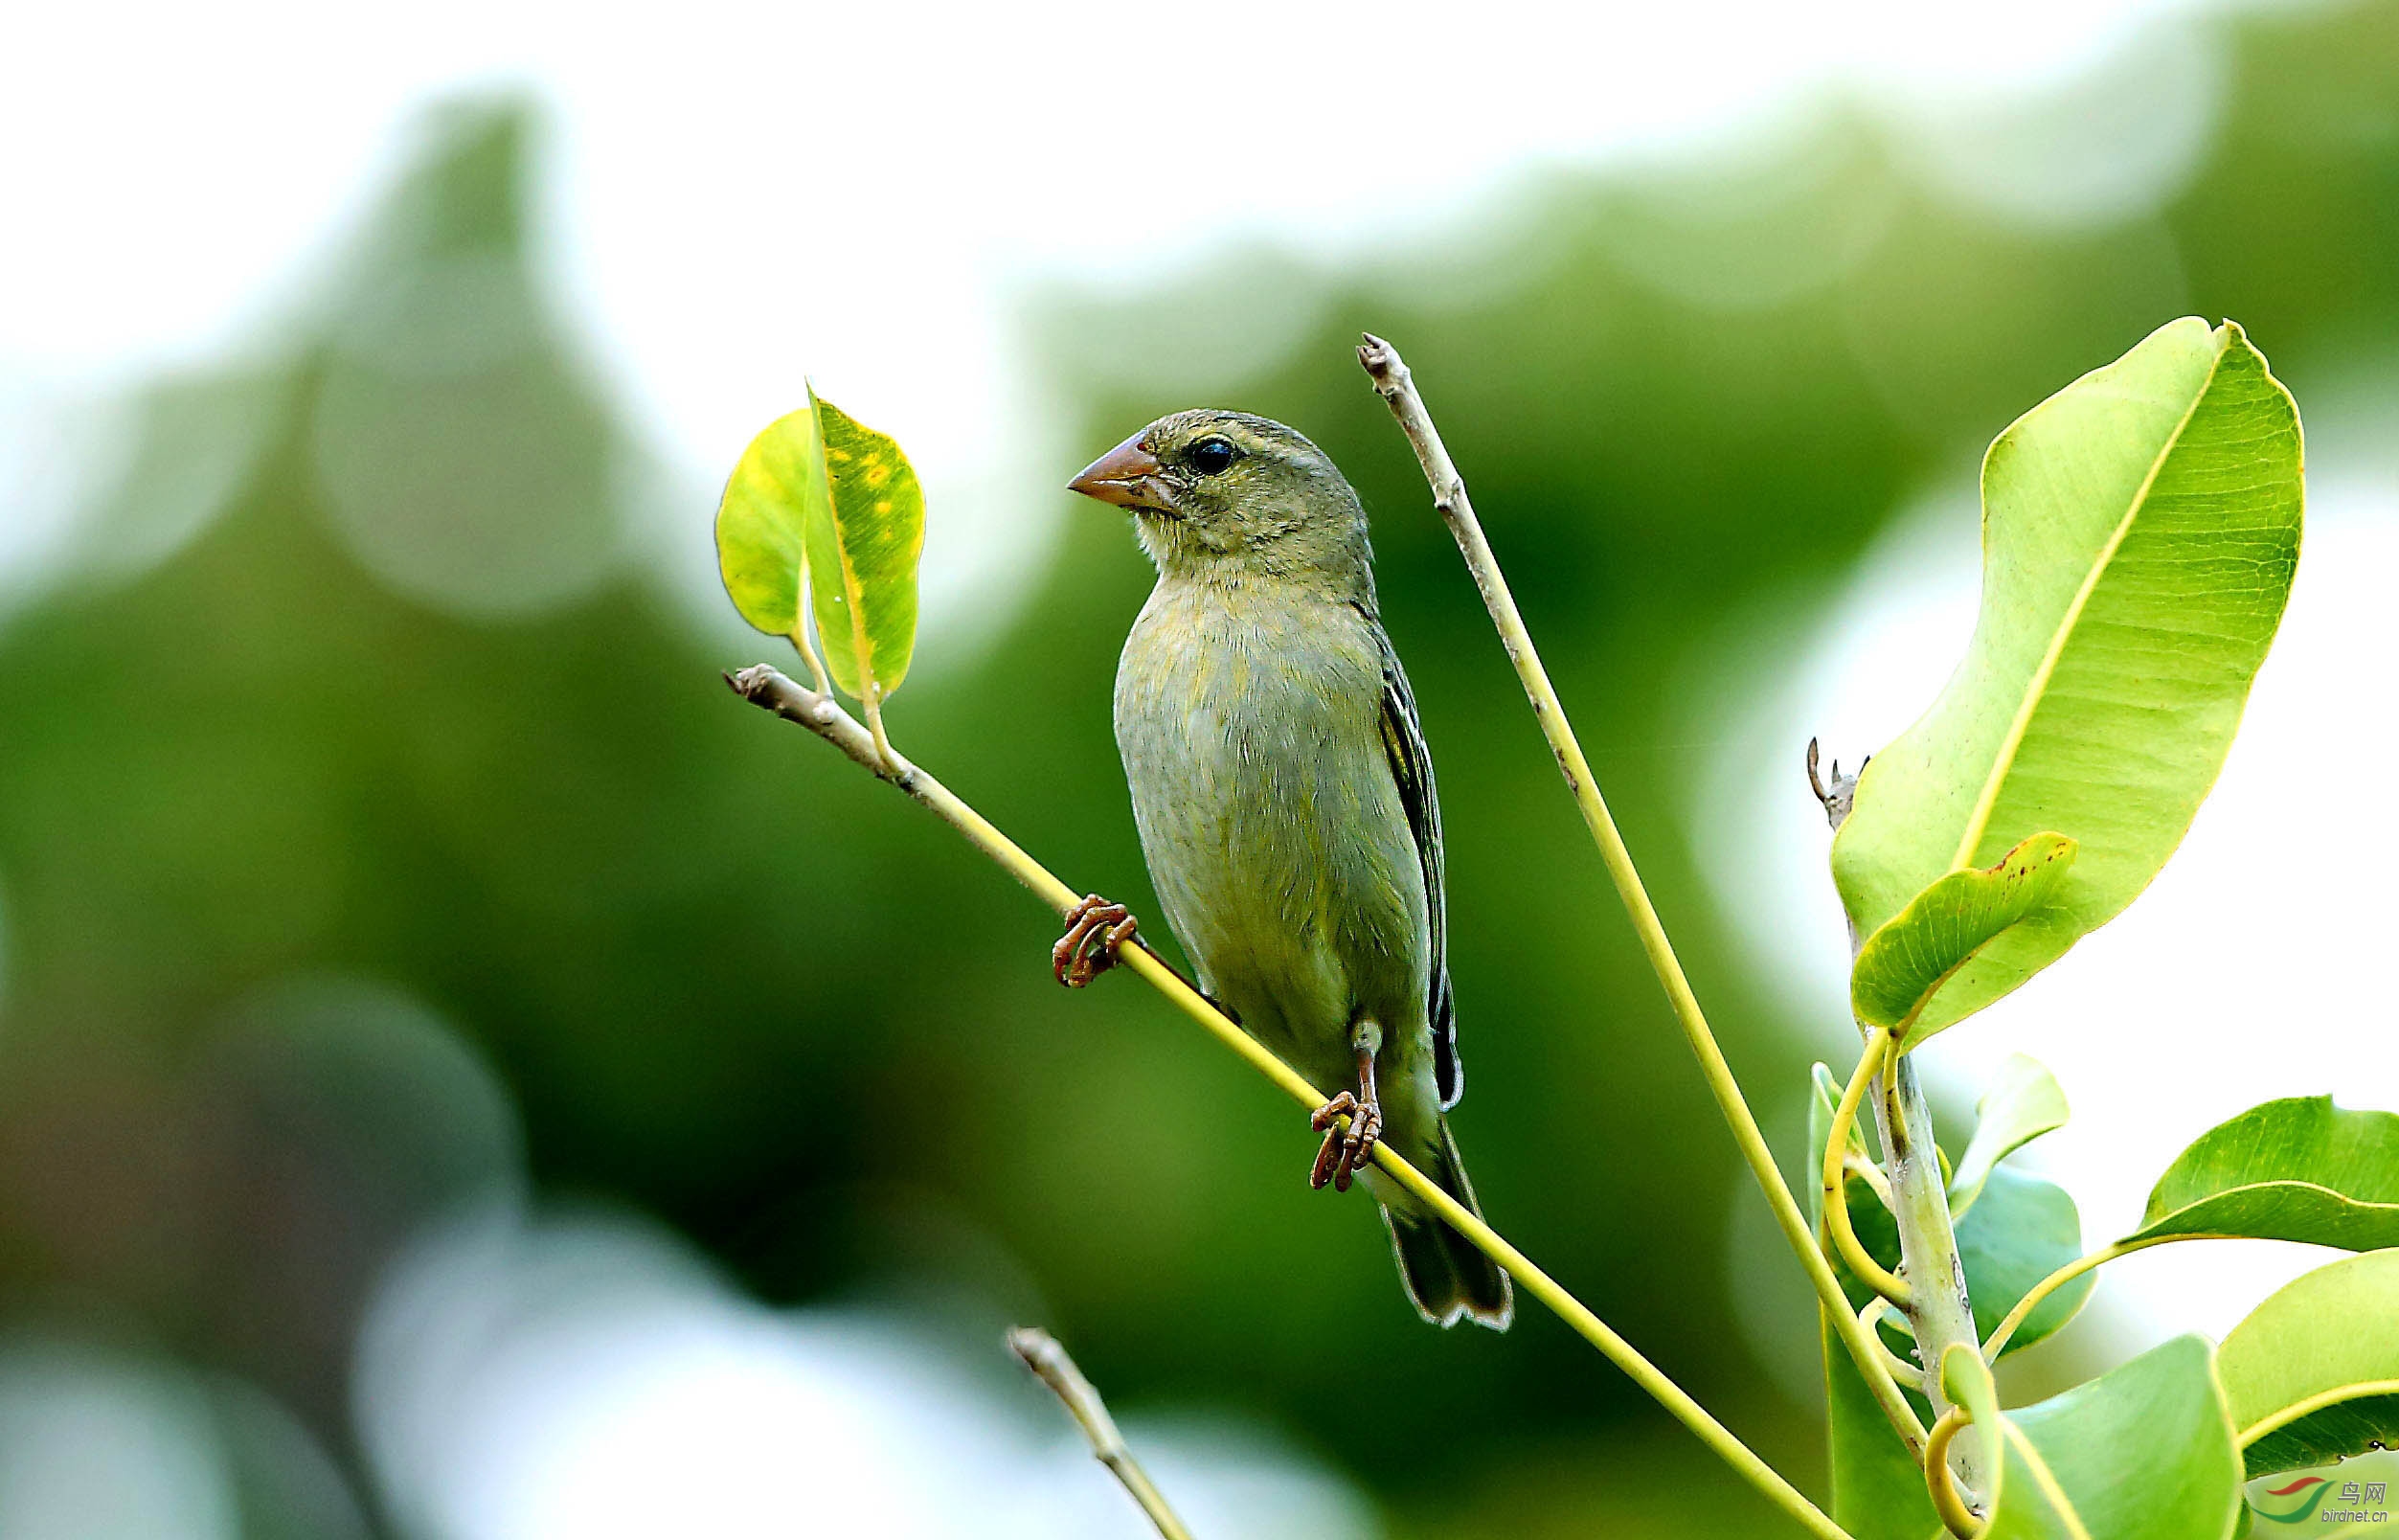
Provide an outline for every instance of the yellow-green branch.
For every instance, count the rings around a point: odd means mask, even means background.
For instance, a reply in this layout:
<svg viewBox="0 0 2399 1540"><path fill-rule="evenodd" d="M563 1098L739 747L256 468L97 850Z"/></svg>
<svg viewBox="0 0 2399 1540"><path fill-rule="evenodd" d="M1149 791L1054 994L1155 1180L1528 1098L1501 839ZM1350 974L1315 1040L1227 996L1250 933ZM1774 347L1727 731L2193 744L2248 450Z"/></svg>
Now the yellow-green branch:
<svg viewBox="0 0 2399 1540"><path fill-rule="evenodd" d="M1416 453L1439 513L1455 537L1541 727L1655 972L1742 1155L1847 1348L1886 1414L1913 1455L1920 1457L1926 1433L1883 1364L1878 1348L1861 1331L1832 1269L1779 1169L1709 1027L1603 797L1472 509L1464 485L1399 353L1388 343L1369 333L1358 351L1361 363Z"/></svg>
<svg viewBox="0 0 2399 1540"><path fill-rule="evenodd" d="M1828 1540L1855 1540L1586 1306L1488 1226L1386 1144L1377 1144L1373 1159L1382 1168L1512 1276L1520 1286L1565 1321L1759 1491L1814 1534ZM1062 917L1081 897L922 768L901 761L894 770L872 736L830 697L802 686L769 666L758 664L727 678L734 691L754 704L809 729L879 778L892 783L962 833ZM1304 1107L1324 1106L1327 1098L1225 1015L1147 947L1135 940L1121 947L1119 960ZM1855 1325L1845 1302L1840 1315Z"/></svg>

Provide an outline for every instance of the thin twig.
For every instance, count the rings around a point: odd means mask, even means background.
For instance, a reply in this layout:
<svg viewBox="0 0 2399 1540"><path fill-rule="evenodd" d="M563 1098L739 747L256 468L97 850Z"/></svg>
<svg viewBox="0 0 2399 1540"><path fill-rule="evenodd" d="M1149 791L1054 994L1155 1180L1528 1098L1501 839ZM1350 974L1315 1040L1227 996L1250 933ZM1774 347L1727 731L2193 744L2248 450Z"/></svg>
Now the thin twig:
<svg viewBox="0 0 2399 1540"><path fill-rule="evenodd" d="M1373 1161L1440 1218L1509 1273L1528 1293L1552 1310L1744 1478L1812 1532L1827 1540L1854 1540L1599 1318L1448 1192L1436 1185L1385 1143L1376 1144ZM1061 917L1080 897L918 765L887 770L870 733L829 697L808 690L765 664L725 676L735 691L758 706L812 731L871 773L902 789L1006 869ZM1120 949L1119 960L1302 1105L1314 1111L1327 1098L1224 1014L1145 945L1131 940ZM1845 1302L1840 1314L1855 1327Z"/></svg>
<svg viewBox="0 0 2399 1540"><path fill-rule="evenodd" d="M1016 1327L1007 1332L1007 1344L1028 1368L1052 1391L1080 1426L1097 1459L1108 1468L1142 1508L1164 1540L1191 1540L1188 1532L1130 1451L1100 1396L1060 1344L1047 1332L1035 1327Z"/></svg>
<svg viewBox="0 0 2399 1540"><path fill-rule="evenodd" d="M1792 1250L1799 1257L1857 1367L1912 1456L1920 1457L1926 1432L1883 1365L1878 1348L1857 1326L1855 1316L1779 1169L1702 1011L1587 761L1472 509L1462 479L1452 463L1404 361L1388 342L1367 333L1358 358L1416 453L1439 512L1456 540L1629 917L1731 1133Z"/></svg>

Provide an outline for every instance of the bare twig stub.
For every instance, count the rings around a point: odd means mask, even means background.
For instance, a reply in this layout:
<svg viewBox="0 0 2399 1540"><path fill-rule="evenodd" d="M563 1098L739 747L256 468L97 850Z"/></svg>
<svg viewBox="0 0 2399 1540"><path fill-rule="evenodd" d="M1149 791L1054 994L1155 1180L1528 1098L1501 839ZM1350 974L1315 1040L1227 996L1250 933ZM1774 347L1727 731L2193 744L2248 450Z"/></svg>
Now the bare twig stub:
<svg viewBox="0 0 2399 1540"><path fill-rule="evenodd" d="M1852 811L1859 776L1866 765L1861 762L1859 774L1845 776L1840 771L1838 759L1833 761L1828 777L1820 777L1819 767L1820 754L1818 739L1811 738L1806 751L1806 772L1811 790L1823 808L1829 825L1837 832Z"/></svg>
<svg viewBox="0 0 2399 1540"><path fill-rule="evenodd" d="M1007 1334L1008 1346L1031 1371L1052 1391L1080 1426L1097 1459L1115 1475L1166 1540L1190 1540L1189 1534L1131 1452L1097 1391L1054 1337L1037 1327L1016 1327Z"/></svg>

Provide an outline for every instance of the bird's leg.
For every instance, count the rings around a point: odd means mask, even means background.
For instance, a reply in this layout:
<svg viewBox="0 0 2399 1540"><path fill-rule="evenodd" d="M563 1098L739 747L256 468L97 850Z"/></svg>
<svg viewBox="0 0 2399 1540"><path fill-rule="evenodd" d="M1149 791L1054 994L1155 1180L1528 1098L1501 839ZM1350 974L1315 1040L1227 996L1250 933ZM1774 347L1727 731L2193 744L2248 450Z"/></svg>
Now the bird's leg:
<svg viewBox="0 0 2399 1540"><path fill-rule="evenodd" d="M1053 977L1064 986L1080 989L1118 962L1118 948L1135 936L1139 924L1123 905L1107 901L1096 894L1085 896L1066 914L1066 933L1052 948Z"/></svg>
<svg viewBox="0 0 2399 1540"><path fill-rule="evenodd" d="M1341 1091L1311 1116L1311 1126L1326 1134L1310 1174L1311 1189L1321 1189L1329 1182L1338 1192L1349 1189L1355 1171L1369 1163L1384 1125L1375 1085L1374 1057L1381 1041L1381 1028L1369 1018L1362 1018L1351 1036L1357 1066L1358 1091ZM1351 1120L1346 1130L1335 1125L1344 1115Z"/></svg>

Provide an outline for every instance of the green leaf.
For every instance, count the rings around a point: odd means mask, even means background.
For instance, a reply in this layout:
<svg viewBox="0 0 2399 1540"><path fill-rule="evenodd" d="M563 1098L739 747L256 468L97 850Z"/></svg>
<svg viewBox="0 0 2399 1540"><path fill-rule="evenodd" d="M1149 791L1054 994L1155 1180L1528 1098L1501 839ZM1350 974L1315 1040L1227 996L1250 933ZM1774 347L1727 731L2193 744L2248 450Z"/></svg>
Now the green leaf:
<svg viewBox="0 0 2399 1540"><path fill-rule="evenodd" d="M1859 1540L1924 1540L1946 1533L1930 1501L1922 1472L1889 1421L1828 1322L1822 1322L1820 1332L1826 1371L1831 1517Z"/></svg>
<svg viewBox="0 0 2399 1540"><path fill-rule="evenodd" d="M809 550L814 616L831 674L845 691L862 700L887 698L900 686L911 661L917 622L917 574L923 537L923 501L917 477L894 439L866 428L812 394L822 432L831 495L822 513L811 504Z"/></svg>
<svg viewBox="0 0 2399 1540"><path fill-rule="evenodd" d="M1956 1169L1949 1190L1953 1218L1962 1217L1973 1206L1992 1169L2007 1156L2042 1135L2061 1127L2070 1120L2065 1094L2046 1067L2026 1054L2012 1054L1979 1101L1976 1129Z"/></svg>
<svg viewBox="0 0 2399 1540"><path fill-rule="evenodd" d="M2070 1194L2054 1184L2002 1166L1990 1174L1980 1203L1956 1222L1955 1232L1968 1282L1978 1336L1984 1341L2034 1285L2083 1254L2079 1212ZM2029 1347L2064 1327L2087 1302L2096 1282L2095 1273L2088 1273L2066 1283L2043 1302L2003 1346L2002 1357Z"/></svg>
<svg viewBox="0 0 2399 1540"><path fill-rule="evenodd" d="M736 609L754 627L773 635L797 636L802 623L802 592L806 560L803 532L810 505L829 502L829 486L824 473L822 443L812 407L781 418L754 439L736 465L721 499L716 523L720 574Z"/></svg>
<svg viewBox="0 0 2399 1540"><path fill-rule="evenodd" d="M2337 1108L2328 1097L2283 1098L2248 1110L2203 1135L2178 1157L2150 1194L2141 1226L2127 1241L2177 1235L2247 1236L2298 1241L2362 1251L2399 1245L2399 1115Z"/></svg>
<svg viewBox="0 0 2399 1540"><path fill-rule="evenodd" d="M2242 1474L2233 1430L2214 1370L2213 1350L2203 1337L2185 1336L2170 1341L2109 1373L2036 1406L2000 1412L1988 1371L1970 1350L1955 1347L1943 1355L1944 1377L1954 1398L1970 1409L1985 1454L1988 1521L1980 1540L2227 1540L2240 1519Z"/></svg>
<svg viewBox="0 0 2399 1540"><path fill-rule="evenodd" d="M2345 1258L2305 1275L2271 1297L2226 1337L2218 1356L2226 1397L2241 1438L2249 1478L2323 1465L2383 1446L2399 1445L2399 1251L2385 1250Z"/></svg>
<svg viewBox="0 0 2399 1540"><path fill-rule="evenodd" d="M923 502L918 479L895 442L860 424L811 391L809 407L780 419L754 440L736 464L720 503L716 527L720 570L734 604L753 626L806 645L802 613L804 600L834 682L860 700L886 700L901 685L911 661L917 622L917 572L922 545Z"/></svg>
<svg viewBox="0 0 2399 1540"><path fill-rule="evenodd" d="M2074 841L2055 833L2041 833L2025 840L1990 868L1956 871L1937 878L1866 940L1854 958L1852 979L1852 1011L1861 1026L1886 1028L1902 1041L1942 985L2004 932L2049 900L2071 870L2077 850Z"/></svg>
<svg viewBox="0 0 2399 1540"><path fill-rule="evenodd" d="M2078 843L2076 861L2048 900L1981 948L1939 986L1910 1029L1919 1041L2007 993L2133 901L2170 856L2215 780L2287 600L2301 531L2300 430L2294 403L2237 328L2185 319L2161 328L2116 363L2085 376L2020 419L1994 442L1984 462L1984 592L1968 655L1927 713L1866 767L1831 854L1836 881L1856 934L1871 938L1948 873L1991 864L2031 834L2056 829Z"/></svg>

